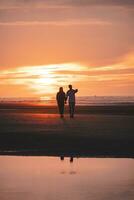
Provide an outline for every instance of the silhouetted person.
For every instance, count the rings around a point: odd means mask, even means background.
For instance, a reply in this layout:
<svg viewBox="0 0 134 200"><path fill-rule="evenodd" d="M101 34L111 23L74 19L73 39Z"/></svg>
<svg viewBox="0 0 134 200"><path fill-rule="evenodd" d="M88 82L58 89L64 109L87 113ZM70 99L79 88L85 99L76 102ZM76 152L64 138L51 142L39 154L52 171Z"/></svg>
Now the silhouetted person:
<svg viewBox="0 0 134 200"><path fill-rule="evenodd" d="M61 87L60 86L59 91L56 96L56 98L59 110L60 116L62 119L64 116L64 107L66 99L65 92L63 91L63 87Z"/></svg>
<svg viewBox="0 0 134 200"><path fill-rule="evenodd" d="M74 117L75 107L75 93L79 92L78 91L78 89L75 89L75 91L72 87L72 85L67 86L69 87L69 89L66 94L66 101L68 98L69 106L70 118L73 118Z"/></svg>

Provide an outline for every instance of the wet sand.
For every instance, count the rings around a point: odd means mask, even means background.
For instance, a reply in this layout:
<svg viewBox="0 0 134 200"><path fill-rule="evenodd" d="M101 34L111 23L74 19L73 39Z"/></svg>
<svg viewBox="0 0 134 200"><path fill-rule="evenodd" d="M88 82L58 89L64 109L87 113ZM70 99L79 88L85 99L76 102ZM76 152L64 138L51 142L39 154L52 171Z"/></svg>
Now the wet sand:
<svg viewBox="0 0 134 200"><path fill-rule="evenodd" d="M90 157L119 157L134 158L134 105L98 106L78 106L76 111L76 115L74 119L70 119L66 109L65 119L60 119L55 106L42 106L22 104L0 104L0 154L5 155L35 155L58 156Z"/></svg>
<svg viewBox="0 0 134 200"><path fill-rule="evenodd" d="M1 162L0 171L0 200L73 200L134 200L134 159L128 159L124 158L120 159L112 158L84 158L74 159L73 163L69 161L69 157L61 161L59 157L33 156L0 156L0 164Z"/></svg>

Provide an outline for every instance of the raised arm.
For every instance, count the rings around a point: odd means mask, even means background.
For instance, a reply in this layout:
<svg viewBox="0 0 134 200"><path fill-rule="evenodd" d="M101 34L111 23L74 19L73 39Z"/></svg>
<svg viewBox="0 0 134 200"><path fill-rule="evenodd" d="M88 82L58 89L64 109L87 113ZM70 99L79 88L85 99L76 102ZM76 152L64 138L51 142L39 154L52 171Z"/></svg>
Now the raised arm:
<svg viewBox="0 0 134 200"><path fill-rule="evenodd" d="M76 94L78 91L78 89L76 89L75 92Z"/></svg>

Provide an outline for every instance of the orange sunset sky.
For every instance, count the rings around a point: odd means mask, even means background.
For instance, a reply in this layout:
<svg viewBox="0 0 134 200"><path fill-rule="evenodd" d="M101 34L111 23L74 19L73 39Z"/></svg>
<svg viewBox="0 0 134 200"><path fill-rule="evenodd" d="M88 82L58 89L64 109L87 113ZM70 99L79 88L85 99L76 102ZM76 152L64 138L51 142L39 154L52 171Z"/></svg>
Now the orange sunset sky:
<svg viewBox="0 0 134 200"><path fill-rule="evenodd" d="M134 95L134 0L44 0L0 0L0 97L31 97L54 96L60 86L63 86L67 91L67 85L71 83L74 87L79 89L79 96L86 95Z"/></svg>

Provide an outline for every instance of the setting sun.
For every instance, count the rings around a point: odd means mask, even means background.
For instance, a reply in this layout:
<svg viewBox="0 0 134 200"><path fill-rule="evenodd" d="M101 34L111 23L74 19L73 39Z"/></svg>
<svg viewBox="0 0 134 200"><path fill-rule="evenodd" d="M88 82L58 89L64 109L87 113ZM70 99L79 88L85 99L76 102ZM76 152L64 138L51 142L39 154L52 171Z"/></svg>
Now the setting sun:
<svg viewBox="0 0 134 200"><path fill-rule="evenodd" d="M87 76L80 73L88 70L88 68L83 66L79 64L69 63L65 63L67 64L61 64L36 66L32 66L18 67L14 69L2 71L2 73L0 76L2 78L3 84L18 85L22 85L30 89L34 96L35 95L45 95L49 97L55 95L55 94L57 90L60 86L67 87L67 86L70 82L73 83L78 82L86 77Z"/></svg>
<svg viewBox="0 0 134 200"><path fill-rule="evenodd" d="M74 84L79 88L79 96L86 95L90 95L95 94L104 95L105 93L110 94L116 94L116 91L112 89L120 87L124 89L124 85L129 86L131 92L131 85L134 79L134 76L132 72L132 67L133 59L128 65L128 60L123 60L116 64L106 66L94 67L76 63L67 63L47 65L31 66L17 67L12 69L6 70L2 70L0 76L1 80L0 84L4 87L9 87L13 86L15 94L15 87L20 88L25 88L22 90L27 90L30 96L36 96L54 97L59 87L65 87L66 90L69 83ZM25 93L20 95L18 89L15 96L19 94L19 96L26 96ZM122 74L122 76L119 75ZM117 92L118 95L118 89ZM129 95L129 90L128 93Z"/></svg>

